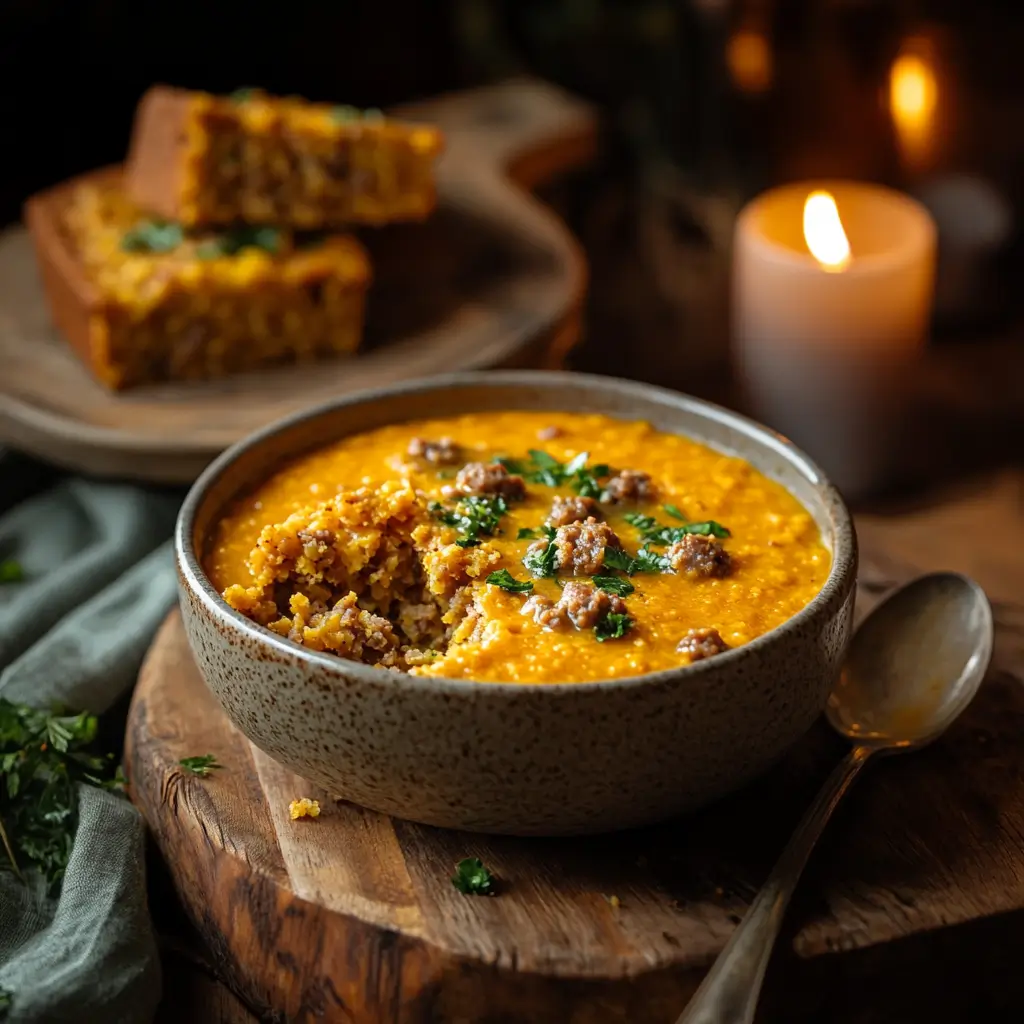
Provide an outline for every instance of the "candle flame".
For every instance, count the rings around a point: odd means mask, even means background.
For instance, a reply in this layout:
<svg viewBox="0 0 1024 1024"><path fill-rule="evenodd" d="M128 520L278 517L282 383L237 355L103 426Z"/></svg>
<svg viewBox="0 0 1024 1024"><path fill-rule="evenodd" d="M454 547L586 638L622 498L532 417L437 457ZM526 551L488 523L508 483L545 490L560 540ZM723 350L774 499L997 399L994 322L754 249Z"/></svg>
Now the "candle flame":
<svg viewBox="0 0 1024 1024"><path fill-rule="evenodd" d="M920 165L926 162L934 142L936 109L938 104L938 79L934 61L923 40L910 40L894 61L889 74L889 105L897 135L906 159L912 164Z"/></svg>
<svg viewBox="0 0 1024 1024"><path fill-rule="evenodd" d="M828 191L814 191L809 194L804 204L803 223L804 236L809 251L824 269L831 272L845 271L851 260L850 245L842 224L834 197Z"/></svg>
<svg viewBox="0 0 1024 1024"><path fill-rule="evenodd" d="M738 29L729 39L726 49L726 62L731 77L737 88L745 92L755 94L764 92L771 86L773 74L773 59L769 42L764 33L752 27Z"/></svg>

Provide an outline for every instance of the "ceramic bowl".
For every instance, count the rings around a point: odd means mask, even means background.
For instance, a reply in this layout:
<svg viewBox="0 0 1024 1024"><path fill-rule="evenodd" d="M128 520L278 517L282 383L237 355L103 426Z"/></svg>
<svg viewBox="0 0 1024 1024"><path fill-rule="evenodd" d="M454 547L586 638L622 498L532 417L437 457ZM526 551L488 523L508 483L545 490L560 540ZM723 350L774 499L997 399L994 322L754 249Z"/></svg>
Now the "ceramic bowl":
<svg viewBox="0 0 1024 1024"><path fill-rule="evenodd" d="M196 481L182 508L175 533L182 610L189 641L205 680L237 727L269 756L337 796L395 816L434 825L494 833L552 835L612 830L660 820L722 796L763 771L805 732L823 708L839 671L851 628L857 561L856 539L850 516L837 492L813 463L782 437L732 412L667 390L608 378L561 373L511 371L447 376L351 396L272 425L229 449ZM223 602L201 568L201 556L223 509L270 475L277 463L351 434L406 420L496 409L569 410L645 420L662 431L684 434L722 451L739 455L792 492L812 514L833 554L832 570L821 592L791 620L753 642L691 666L631 678L568 684L499 684L407 676L307 650L254 624Z"/></svg>

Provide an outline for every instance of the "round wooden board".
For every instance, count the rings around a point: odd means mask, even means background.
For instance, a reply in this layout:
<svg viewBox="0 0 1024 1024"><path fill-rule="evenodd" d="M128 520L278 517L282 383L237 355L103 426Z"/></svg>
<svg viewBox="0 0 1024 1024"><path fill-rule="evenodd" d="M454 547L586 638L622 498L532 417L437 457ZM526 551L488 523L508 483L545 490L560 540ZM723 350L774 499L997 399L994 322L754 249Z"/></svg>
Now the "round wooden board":
<svg viewBox="0 0 1024 1024"><path fill-rule="evenodd" d="M332 798L275 764L233 728L198 674L176 611L160 630L142 669L129 716L125 754L131 797L145 816L178 892L219 975L261 1021L343 1024L672 1024L731 931L843 744L823 726L814 730L774 770L742 792L686 819L622 834L571 840L528 840L455 833L398 821ZM858 604L862 613L889 588L922 571L946 566L975 575L993 600L997 626L996 656L982 693L945 738L911 757L885 760L858 786L830 828L788 918L789 931L771 965L760 1020L790 1024L925 1020L962 1022L976 1020L981 990L992 995L989 1019L1018 1019L1024 989L1015 955L1024 921L1024 775L1019 771L1024 713L1024 636L1021 474L1003 475L931 509L857 518L864 551ZM449 882L456 861L477 855L500 876L497 898L462 896ZM288 803L303 794L318 799L324 812L316 822L289 820ZM202 780L179 767L181 757L214 753L223 767ZM998 944L979 944L996 929Z"/></svg>
<svg viewBox="0 0 1024 1024"><path fill-rule="evenodd" d="M350 359L201 383L172 384L113 394L94 381L50 324L27 231L18 226L0 237L0 440L70 469L166 483L189 483L219 451L252 431L298 409L353 391L452 370L503 366L556 367L578 338L587 269L579 247L559 219L525 190L589 160L596 143L595 116L588 105L543 82L516 81L402 108L402 115L442 126L447 146L437 168L439 207L423 225L399 225L361 233L375 266L375 283L370 295L364 351Z"/></svg>

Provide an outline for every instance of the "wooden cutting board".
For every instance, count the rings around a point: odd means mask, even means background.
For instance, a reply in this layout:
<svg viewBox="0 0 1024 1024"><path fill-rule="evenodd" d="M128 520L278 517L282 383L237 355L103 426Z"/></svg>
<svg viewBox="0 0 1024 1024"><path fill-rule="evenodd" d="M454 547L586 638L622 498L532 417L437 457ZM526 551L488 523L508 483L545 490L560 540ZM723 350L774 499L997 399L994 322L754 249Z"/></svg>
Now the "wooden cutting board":
<svg viewBox="0 0 1024 1024"><path fill-rule="evenodd" d="M221 977L261 1020L371 1024L671 1024L744 911L800 814L843 746L824 726L815 730L769 775L730 799L689 818L614 836L569 840L489 838L413 825L339 802L275 764L232 728L197 674L176 612L165 623L143 668L129 719L126 756L133 798L147 818L182 899ZM928 509L858 518L864 554L860 599L862 613L888 589L921 571L950 567L976 576L992 598L999 634L991 673L976 702L946 738L923 752L881 762L858 785L825 837L790 916L790 932L770 970L761 1020L787 1024L903 1024L1022 1019L1024 986L1015 953L1024 937L1024 572L1024 474L1008 474ZM454 863L478 855L501 877L501 893L493 899L461 896L449 883ZM181 771L181 757L214 752L224 768L204 780ZM288 802L302 795L318 798L324 811L317 822L288 820Z"/></svg>
<svg viewBox="0 0 1024 1024"><path fill-rule="evenodd" d="M213 381L155 386L114 394L93 380L50 325L27 231L19 226L0 236L0 442L77 471L169 483L188 483L225 447L273 420L343 393L443 372L499 366L557 367L579 336L587 267L578 245L558 217L526 191L589 161L596 147L596 117L590 106L553 86L530 80L519 80L408 106L395 113L442 126L447 146L437 166L439 207L424 225L398 225L361 233L375 266L375 282L370 294L364 352L352 358Z"/></svg>

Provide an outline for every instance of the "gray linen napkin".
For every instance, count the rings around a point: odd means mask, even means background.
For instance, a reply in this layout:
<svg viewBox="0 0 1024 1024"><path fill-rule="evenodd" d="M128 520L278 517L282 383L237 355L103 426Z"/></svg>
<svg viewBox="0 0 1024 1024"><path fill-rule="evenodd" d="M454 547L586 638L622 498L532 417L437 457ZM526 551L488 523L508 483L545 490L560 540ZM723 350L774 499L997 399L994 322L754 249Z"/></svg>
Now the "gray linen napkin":
<svg viewBox="0 0 1024 1024"><path fill-rule="evenodd" d="M150 638L174 602L175 582L169 537L180 498L130 487L71 479L11 509L0 520L0 557L17 559L24 571L25 581L0 586L0 698L44 707L54 702L100 714L111 708L133 683ZM87 1024L138 1024L151 1021L160 995L159 964L146 901L142 818L124 798L82 785L79 791L79 824L60 897L53 901L30 891L9 872L0 872L0 987L13 994L6 1020L13 1024L68 1022Z"/></svg>

